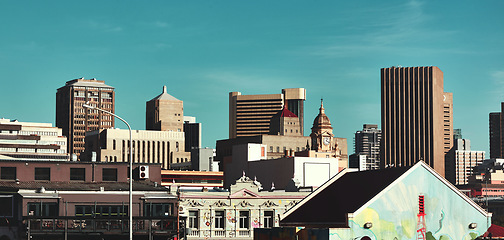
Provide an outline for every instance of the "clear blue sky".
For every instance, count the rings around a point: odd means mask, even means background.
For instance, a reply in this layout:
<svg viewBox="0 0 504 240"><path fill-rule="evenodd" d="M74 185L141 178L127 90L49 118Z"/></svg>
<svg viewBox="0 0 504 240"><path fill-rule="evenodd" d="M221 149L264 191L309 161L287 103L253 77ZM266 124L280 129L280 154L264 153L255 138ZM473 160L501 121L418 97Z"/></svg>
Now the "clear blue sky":
<svg viewBox="0 0 504 240"><path fill-rule="evenodd" d="M145 129L145 102L161 93L163 85L167 85L169 93L184 102L185 115L194 116L203 124L203 146L214 147L216 140L228 138L228 92L235 91L250 94L280 93L282 88L307 88L307 100L305 104L306 128L310 129L322 98L336 136L348 138L349 154L353 152L353 134L365 123L380 123L380 68L394 66L438 66L444 73L444 89L454 94L454 128L462 128L464 137L471 140L473 150L486 150L488 155L488 113L500 110L504 90L504 1L256 1L229 1L215 0L193 1L0 1L0 76L1 82L0 117L37 122L55 122L55 91L67 81L76 78L97 78L116 88L116 113L129 121L134 129ZM118 120L115 126L125 128Z"/></svg>

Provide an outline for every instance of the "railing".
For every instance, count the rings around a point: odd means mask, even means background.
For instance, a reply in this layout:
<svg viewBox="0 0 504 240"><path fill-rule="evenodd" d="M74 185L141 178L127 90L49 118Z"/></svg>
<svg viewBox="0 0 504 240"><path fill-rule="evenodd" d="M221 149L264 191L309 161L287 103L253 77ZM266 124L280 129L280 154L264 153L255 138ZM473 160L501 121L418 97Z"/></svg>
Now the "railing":
<svg viewBox="0 0 504 240"><path fill-rule="evenodd" d="M250 230L239 230L238 233L238 237L250 237Z"/></svg>
<svg viewBox="0 0 504 240"><path fill-rule="evenodd" d="M214 232L214 236L217 237L225 237L226 235L226 230L215 230Z"/></svg>
<svg viewBox="0 0 504 240"><path fill-rule="evenodd" d="M129 221L128 217L110 217L104 218L100 217L68 217L58 216L50 218L46 217L25 216L23 221L27 228L30 234L37 234L60 233L64 232L73 233L96 233L127 234L129 230ZM177 234L177 217L165 217L161 218L149 217L133 217L133 230L135 234L146 234L150 233L163 234Z"/></svg>
<svg viewBox="0 0 504 240"><path fill-rule="evenodd" d="M252 237L252 230L248 230L244 229L240 230L226 230L222 229L204 230L192 229L187 233L187 237L191 239L198 239L202 238L209 239L213 239L234 238L239 238L248 239Z"/></svg>

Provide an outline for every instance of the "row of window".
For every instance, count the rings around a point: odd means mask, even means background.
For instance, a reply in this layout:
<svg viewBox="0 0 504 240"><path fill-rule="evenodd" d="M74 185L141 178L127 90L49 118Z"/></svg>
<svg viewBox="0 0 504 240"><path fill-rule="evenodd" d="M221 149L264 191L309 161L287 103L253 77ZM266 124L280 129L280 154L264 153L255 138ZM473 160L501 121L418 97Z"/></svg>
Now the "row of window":
<svg viewBox="0 0 504 240"><path fill-rule="evenodd" d="M224 210L215 210L214 213L213 223L209 222L206 223L207 226L212 226L216 229L226 229L226 222L227 218ZM243 229L250 229L251 225L250 224L250 211L238 211L238 219L230 220L231 222L236 221L238 222L238 228ZM199 224L200 218L198 210L190 210L188 218L188 227L194 229L199 229ZM274 216L274 211L264 211L263 220L261 224L263 228L273 228L275 219Z"/></svg>
<svg viewBox="0 0 504 240"><path fill-rule="evenodd" d="M270 145L269 152L274 152L274 148L275 147L271 146ZM276 148L276 152L279 153L280 153L280 148L278 145ZM298 147L296 147L296 152L299 152L300 150L300 148ZM284 153L287 149L284 145L283 150ZM291 151L294 149L290 148L289 151ZM303 148L303 150L307 148L303 147L302 150Z"/></svg>
<svg viewBox="0 0 504 240"><path fill-rule="evenodd" d="M121 205L75 205L75 216L86 217L115 217L128 216L128 204L123 204ZM29 202L27 205L27 214L33 216L51 217L55 216L59 216L59 205L55 202ZM172 216L174 212L174 203L144 203L144 217L163 217ZM12 211L8 212L5 212L3 216L10 213L12 216ZM12 202L11 198L5 200L8 200ZM1 217L2 211L1 210L0 215Z"/></svg>
<svg viewBox="0 0 504 240"><path fill-rule="evenodd" d="M34 179L42 181L51 181L51 168L39 167L34 168ZM0 180L17 180L17 167L0 167ZM86 168L70 168L70 181L85 181L86 172ZM117 181L117 168L102 168L102 181Z"/></svg>

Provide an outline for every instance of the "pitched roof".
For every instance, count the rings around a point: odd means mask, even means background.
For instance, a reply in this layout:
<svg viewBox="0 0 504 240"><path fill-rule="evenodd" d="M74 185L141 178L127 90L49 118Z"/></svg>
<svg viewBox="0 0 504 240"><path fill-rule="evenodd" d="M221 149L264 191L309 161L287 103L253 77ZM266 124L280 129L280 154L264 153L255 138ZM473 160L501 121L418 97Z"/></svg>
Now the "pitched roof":
<svg viewBox="0 0 504 240"><path fill-rule="evenodd" d="M347 214L357 211L363 205L369 201L388 186L411 167L400 167L396 168L390 168L379 170L375 170L355 172L344 171L339 173L314 192L307 197L295 207L287 212L285 216L281 221L281 226L315 226L332 227L345 226L347 223ZM321 206L325 207L321 212Z"/></svg>
<svg viewBox="0 0 504 240"><path fill-rule="evenodd" d="M281 112L280 118L281 117L297 117L297 115L291 112L291 111L284 107L282 111Z"/></svg>
<svg viewBox="0 0 504 240"><path fill-rule="evenodd" d="M163 86L163 92L159 95L151 100L149 101L160 100L167 100L176 101L180 101L180 100L167 93L167 89L166 86Z"/></svg>

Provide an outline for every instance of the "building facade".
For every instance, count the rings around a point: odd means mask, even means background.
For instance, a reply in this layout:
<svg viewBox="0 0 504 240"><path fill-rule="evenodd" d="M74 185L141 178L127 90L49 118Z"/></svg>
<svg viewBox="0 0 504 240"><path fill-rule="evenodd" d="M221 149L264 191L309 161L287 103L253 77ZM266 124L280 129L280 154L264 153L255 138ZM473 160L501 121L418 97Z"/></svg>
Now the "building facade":
<svg viewBox="0 0 504 240"><path fill-rule="evenodd" d="M381 69L381 118L382 128L381 159L381 167L410 166L421 160L425 162L441 174L445 176L445 157L451 148L453 131L452 118L452 93L445 93L443 89L443 72L437 67L394 67Z"/></svg>
<svg viewBox="0 0 504 240"><path fill-rule="evenodd" d="M358 164L360 169L365 170L372 170L379 169L380 165L380 145L382 132L381 131L376 124L364 124L362 130L355 133L354 144L355 155L356 154L362 157L357 157L361 160L363 156L365 158L363 164Z"/></svg>
<svg viewBox="0 0 504 240"><path fill-rule="evenodd" d="M184 118L183 130L185 134L185 151L190 153L192 149L197 149L201 148L202 128L202 124L196 122L196 117L184 116L183 120Z"/></svg>
<svg viewBox="0 0 504 240"><path fill-rule="evenodd" d="M453 148L451 157L452 161L447 162L446 169L447 169L447 173L445 177L454 185L464 185L469 183L469 177L475 174L475 167L480 166L485 158L485 151L477 151L471 150L470 143L470 139L457 139Z"/></svg>
<svg viewBox="0 0 504 240"><path fill-rule="evenodd" d="M163 92L159 95L146 103L146 130L165 131L183 132L183 116L183 101L176 98L167 93L167 89L166 86L163 86Z"/></svg>
<svg viewBox="0 0 504 240"><path fill-rule="evenodd" d="M491 224L492 213L489 213L461 192L443 177L422 161L412 166L357 172L344 171L337 175L300 202L286 212L280 221L280 225L287 229L297 227L292 236L284 236L277 239L359 239L363 240L380 239L475 239L484 234ZM258 236L254 239L269 239L276 229L262 231L263 237ZM350 192L353 194L340 194L343 192Z"/></svg>
<svg viewBox="0 0 504 240"><path fill-rule="evenodd" d="M236 184L230 187L229 191L220 190L196 191L186 191L182 189L180 192L180 205L182 210L182 214L187 217L187 226L190 230L187 239L253 239L255 229L262 228L269 228L278 227L279 221L285 211L293 206L311 192L288 192L280 190L270 191L263 190L260 182L251 179L243 175L240 179L236 180Z"/></svg>
<svg viewBox="0 0 504 240"><path fill-rule="evenodd" d="M126 239L129 234L129 202L128 163L100 163L37 161L28 162L12 161L2 161L0 171L2 178L0 182L0 215L2 219L0 226L0 239ZM134 177L132 196L133 237L144 239L165 239L175 237L179 231L177 204L177 197L161 185L160 165L143 165L147 178L142 179L138 171ZM18 177L14 178L6 178L13 174ZM140 165L134 165L135 171Z"/></svg>
<svg viewBox="0 0 504 240"><path fill-rule="evenodd" d="M110 128L114 128L114 117L110 115L94 109L92 110L82 107L87 101L89 105L114 113L115 111L115 92L113 87L106 85L104 81L93 79L87 79L81 78L69 81L62 87L57 90L56 97L56 127L62 128L63 133L68 139L68 148L67 152L70 154L75 154L78 158L85 149L84 141L86 132L90 131Z"/></svg>
<svg viewBox="0 0 504 240"><path fill-rule="evenodd" d="M175 164L190 163L190 152L185 152L184 141L184 133L172 131L160 131L132 130L132 160L136 163L160 163L163 169L169 169ZM103 130L95 130L86 134L86 148L85 157L88 161L111 162L129 162L129 153L128 149L129 143L129 131L121 129L105 129Z"/></svg>
<svg viewBox="0 0 504 240"><path fill-rule="evenodd" d="M503 124L504 118L503 120L504 105L504 101L501 104L501 112L493 112L489 114L489 140L490 154L490 158L504 158L504 144L503 137L504 139L503 128Z"/></svg>
<svg viewBox="0 0 504 240"><path fill-rule="evenodd" d="M5 159L29 161L30 160L44 160L65 161L69 160L69 156L67 153L67 138L62 135L62 128L52 127L52 124L48 123L19 122L16 120L4 119L0 119L0 159Z"/></svg>
<svg viewBox="0 0 504 240"><path fill-rule="evenodd" d="M306 99L306 90L303 88L293 88L289 89L283 89L281 94L246 95L243 95L239 92L229 92L229 137L230 139L242 136L252 136L264 134L268 134L270 130L270 122L271 118L285 107L297 116L299 120L300 132L301 136L303 136L304 113L304 102Z"/></svg>

